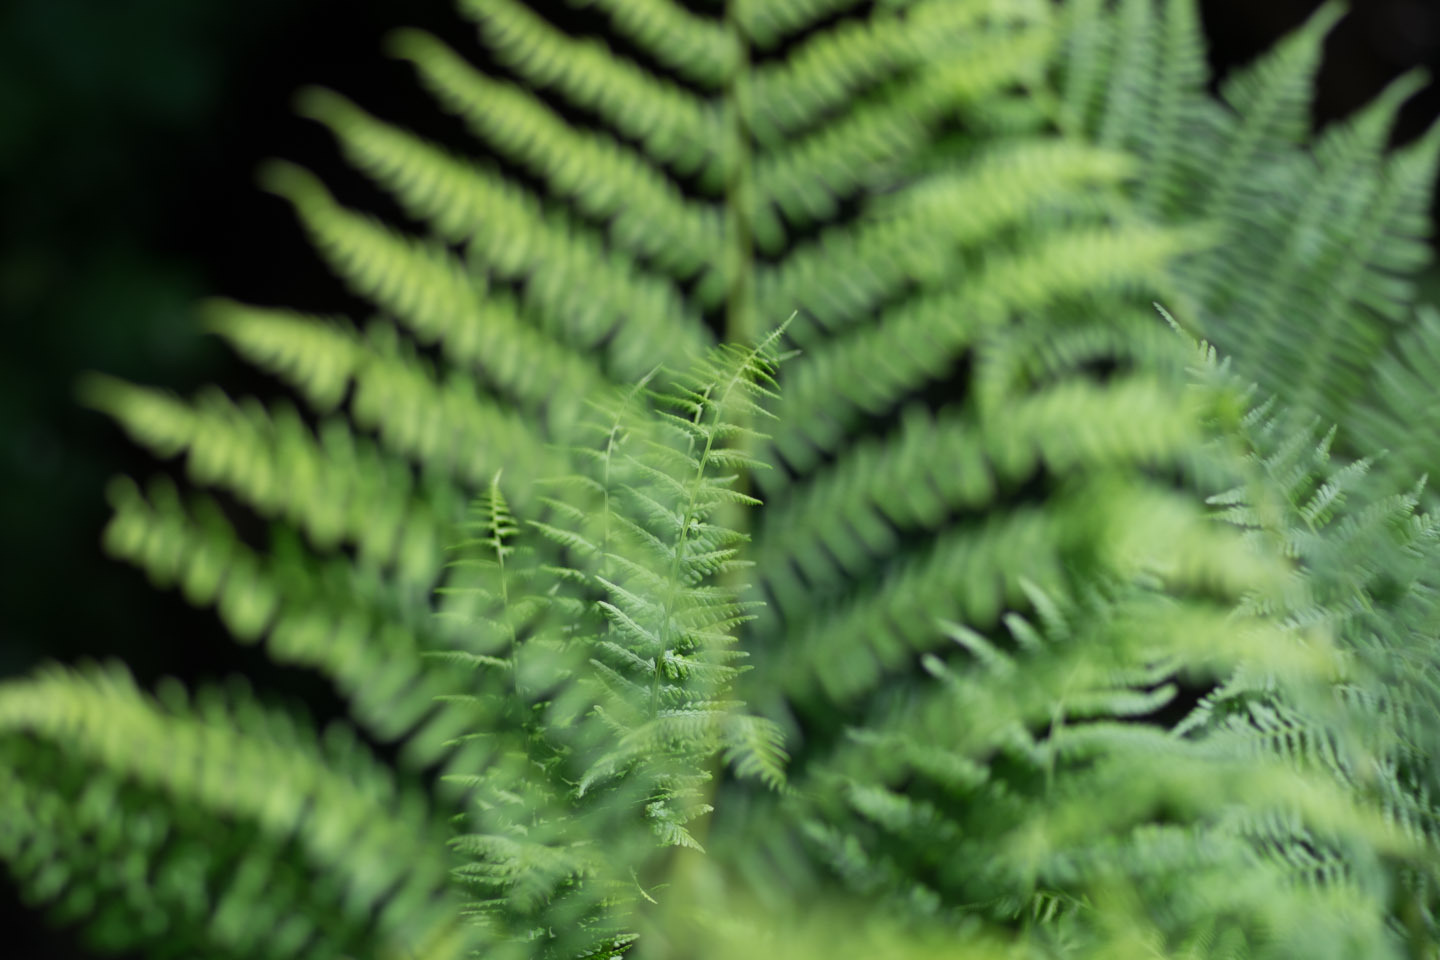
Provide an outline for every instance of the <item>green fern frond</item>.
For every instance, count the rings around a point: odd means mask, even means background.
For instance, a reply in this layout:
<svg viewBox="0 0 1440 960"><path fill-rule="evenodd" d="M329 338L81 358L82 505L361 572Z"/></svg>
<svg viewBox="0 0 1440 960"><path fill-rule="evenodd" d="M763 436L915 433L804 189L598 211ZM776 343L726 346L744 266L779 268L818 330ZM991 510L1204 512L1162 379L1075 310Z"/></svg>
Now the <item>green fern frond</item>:
<svg viewBox="0 0 1440 960"><path fill-rule="evenodd" d="M1024 81L1038 59L1044 57L1052 41L1048 30L1037 28L1012 34L998 30L982 33L967 53L927 69L896 101L861 107L757 160L753 173L756 209L752 212L755 241L762 252L780 248L786 236L782 220L800 228L835 217L840 199L855 194L860 187L876 182L889 168L921 151L934 137L933 129L946 114L1009 84Z"/></svg>
<svg viewBox="0 0 1440 960"><path fill-rule="evenodd" d="M762 49L772 47L784 36L797 33L821 21L827 17L859 5L859 0L779 0L773 3L760 0L739 0L734 5L732 16L754 43Z"/></svg>
<svg viewBox="0 0 1440 960"><path fill-rule="evenodd" d="M1428 203L1433 190L1440 138L1433 132L1394 156L1385 156L1386 139L1397 112L1422 82L1415 74L1400 77L1365 109L1310 142L1310 103L1323 40L1342 15L1342 6L1327 3L1282 44L1221 84L1224 106L1210 100L1195 0L1134 1L1110 13L1097 4L1072 6L1075 33L1062 75L1070 126L1105 144L1120 144L1138 153L1143 171L1135 194L1145 211L1170 223L1200 216L1214 225L1219 242L1208 251L1176 263L1176 306L1189 324L1230 352L1238 369L1330 422L1342 422L1367 392L1368 372L1392 340L1394 322L1403 322L1413 290L1409 277L1428 262ZM1366 453L1358 433L1349 452ZM1146 63L1140 52L1153 48L1156 56Z"/></svg>
<svg viewBox="0 0 1440 960"><path fill-rule="evenodd" d="M1023 221L1082 186L1100 187L1117 182L1130 171L1129 162L1122 155L1093 150L1063 141L1040 140L1013 144L980 155L961 169L937 176L877 207L874 216L856 229L833 229L757 276L757 297L761 302L803 305L806 315L792 328L791 337L802 346L820 339L814 325L832 335L857 324L877 307L892 301L910 283L919 282L929 289L942 284L962 251Z"/></svg>
<svg viewBox="0 0 1440 960"><path fill-rule="evenodd" d="M1227 148L1201 211L1210 218L1233 210L1233 204L1240 202L1246 173L1256 159L1282 151L1285 147L1305 140L1310 128L1309 107L1323 39L1344 13L1340 3L1326 3L1304 25L1249 67L1224 81L1220 92L1224 101L1236 112L1240 126Z"/></svg>
<svg viewBox="0 0 1440 960"><path fill-rule="evenodd" d="M1101 389L1086 381L1069 381L1009 405L1003 422L987 428L952 410L936 418L911 408L893 440L864 442L851 448L814 482L802 486L766 514L754 555L782 610L808 603L807 595L836 588L836 576L859 577L894 550L905 532L937 528L954 514L980 511L994 500L1000 489L1020 484L1040 466L1057 473L1165 463L1198 439L1196 418L1171 391L1141 379ZM793 584L792 565L804 580L803 591ZM1078 425L1113 424L1103 432ZM905 499L893 498L892 491L907 490Z"/></svg>
<svg viewBox="0 0 1440 960"><path fill-rule="evenodd" d="M661 171L649 165L639 154L607 137L575 130L534 95L487 78L434 38L421 34L405 34L396 40L397 48L416 65L421 80L447 110L460 114L474 134L542 179L555 195L573 201L580 212L592 219L607 222L610 237L632 253L683 279L714 262L718 252L718 216L716 210L686 200Z"/></svg>
<svg viewBox="0 0 1440 960"><path fill-rule="evenodd" d="M741 535L716 520L736 500L728 444L748 433L739 422L765 415L778 333L752 349L718 350L684 374L653 374L631 390L596 399L586 455L573 458L585 472L548 488L547 518L522 525L512 516L496 479L479 502L466 570L470 584L447 587L446 600L469 615L468 641L447 658L480 665L470 699L497 704L490 723L480 728L468 760L483 774L451 780L469 789L467 832L455 845L468 858L456 876L492 899L473 910L497 950L528 941L527 929L545 927L545 955L582 955L623 931L636 904L626 879L653 869L657 849L704 847L696 828L708 811L709 762L721 757L739 774L782 783L784 753L777 727L744 712L724 694L740 673L734 631L753 617L734 591L712 581L734 563ZM519 550L527 527L542 537L532 553ZM543 566L550 550L558 567ZM665 386L646 389L656 376Z"/></svg>
<svg viewBox="0 0 1440 960"><path fill-rule="evenodd" d="M1364 438L1371 449L1386 452L1381 465L1388 475L1402 481L1440 473L1440 458L1430 437L1440 436L1440 401L1436 394L1436 384L1440 382L1440 313L1432 307L1422 307L1412 325L1397 338L1393 348L1376 362L1368 397L1351 413L1347 426L1353 433Z"/></svg>
<svg viewBox="0 0 1440 960"><path fill-rule="evenodd" d="M926 64L946 42L951 42L985 17L987 4L976 2L916 3L901 17L884 10L868 20L842 20L834 29L812 35L788 58L759 66L750 81L750 91L757 108L754 120L757 138L768 143L815 124L849 99Z"/></svg>
<svg viewBox="0 0 1440 960"><path fill-rule="evenodd" d="M285 312L219 305L211 309L211 325L258 365L274 370L294 385L321 412L329 412L354 382L348 410L356 426L375 431L384 447L406 455L426 469L453 476L460 482L475 487L501 463L529 478L556 473L556 457L536 440L531 423L479 394L470 380L453 375L442 385L388 324L376 322L363 339L340 325L325 325Z"/></svg>
<svg viewBox="0 0 1440 960"><path fill-rule="evenodd" d="M434 767L438 812L385 792L347 799L334 761L293 725L267 741L245 706L207 718L71 681L0 696L27 734L0 737L0 780L26 783L22 761L71 779L16 789L0 847L42 893L66 881L42 839L87 769L99 766L138 812L130 862L169 861L153 838L158 810L216 805L284 848L236 856L255 904L212 912L281 934L272 943L197 927L229 876L147 899L144 882L122 881L148 933L171 910L192 942L226 953L296 953L319 938L284 919L310 910L340 955L476 950L494 958L701 954L712 940L673 941L672 908L719 928L732 891L760 930L823 902L896 924L874 955L1120 956L1391 957L1435 930L1433 726L1436 522L1416 512L1419 490L1370 498L1371 459L1326 463L1332 446L1247 403L1208 343L1188 351L1145 306L1159 298L1190 328L1242 349L1234 365L1333 420L1350 420L1367 365L1387 347L1416 265L1437 135L1391 160L1381 148L1409 80L1308 152L1308 92L1334 6L1210 100L1194 0L735 1L723 10L657 0L587 0L637 59L568 33L517 0L460 0L488 52L483 71L428 34L401 31L391 48L505 166L429 144L324 90L302 94L299 110L333 131L342 153L418 223L423 239L346 208L298 166L270 165L263 183L287 200L335 273L385 315L368 327L219 304L212 325L320 414L315 430L292 407L204 394L194 404L101 378L86 393L142 442L276 525L269 553L243 544L213 503L184 507L171 486L116 486L110 549L218 611L237 635L334 680L368 733L403 740L402 764ZM762 317L792 312L803 358L783 371L779 331L747 347ZM80 864L98 862L84 827L55 842ZM403 843L426 844L450 820L412 878ZM126 728L165 750L126 753Z"/></svg>
<svg viewBox="0 0 1440 960"><path fill-rule="evenodd" d="M362 363L363 350L353 328L336 319L308 317L286 310L266 310L223 301L213 301L208 308L209 326L231 343L242 356L271 373L282 378L299 392L313 409L322 414L333 412L348 395L351 383Z"/></svg>
<svg viewBox="0 0 1440 960"><path fill-rule="evenodd" d="M100 921L130 944L163 939L171 915L188 918L201 942L239 956L339 955L366 947L367 940L437 958L463 955L444 860L433 854L416 857L415 837L443 835L414 791L397 789L392 777L338 726L320 744L292 719L259 706L242 687L227 694L203 688L190 705L178 683L164 686L160 703L142 695L123 671L56 670L0 687L0 725L5 753L6 852L20 862L36 896L53 898L59 880L71 891L61 909L85 916L105 896ZM154 872L127 875L110 867L90 877L65 873L85 862L126 863L117 853L146 858ZM15 780L33 763L56 763L53 747L64 747L63 774L39 783ZM116 924L128 915L134 925L128 932ZM69 815L58 819L57 802L68 806Z"/></svg>
<svg viewBox="0 0 1440 960"><path fill-rule="evenodd" d="M991 255L956 285L931 295L914 298L884 315L879 322L814 349L797 366L784 409L787 428L778 433L772 446L796 471L808 471L820 456L839 446L863 414L882 414L923 382L942 379L965 349L982 340L987 329L1002 327L1014 313L1043 309L1063 301L1143 288L1147 284L1161 284L1161 268L1177 252L1195 248L1196 235L1136 226L1127 230L1079 230L1057 233L1033 247L1008 255Z"/></svg>

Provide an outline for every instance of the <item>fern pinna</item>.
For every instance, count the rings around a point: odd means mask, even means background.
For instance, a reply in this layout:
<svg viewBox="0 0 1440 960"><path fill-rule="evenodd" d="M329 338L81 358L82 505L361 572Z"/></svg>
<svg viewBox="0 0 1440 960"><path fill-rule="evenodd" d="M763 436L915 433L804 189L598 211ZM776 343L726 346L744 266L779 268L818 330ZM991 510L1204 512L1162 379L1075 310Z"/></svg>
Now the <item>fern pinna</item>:
<svg viewBox="0 0 1440 960"><path fill-rule="evenodd" d="M60 672L8 685L0 696L5 855L32 895L91 925L102 943L221 956L687 956L872 943L876 954L919 956L960 943L970 956L1401 956L1433 935L1432 830L1414 829L1427 789L1404 748L1425 685L1377 706L1340 607L1392 602L1424 663L1423 577L1324 594L1321 615L1305 615L1312 556L1217 524L1200 497L1239 482L1256 502L1270 486L1243 461L1244 397L1195 366L1150 306L1157 298L1270 378L1261 348L1292 291L1333 273L1334 299L1295 305L1325 331L1290 391L1298 404L1359 395L1326 346L1348 340L1365 309L1402 297L1374 270L1412 266L1402 209L1431 156L1418 147L1366 205L1341 189L1350 169L1374 170L1390 96L1315 155L1336 169L1298 213L1282 198L1269 227L1337 221L1314 268L1292 257L1261 284L1232 255L1240 198L1273 173L1269 120L1298 142L1295 110L1325 17L1232 87L1239 120L1199 92L1193 1L736 0L723 8L658 0L595 0L623 54L570 33L519 0L461 0L496 66L486 73L428 34L401 31L391 49L478 139L481 160L425 141L329 91L306 91L298 103L420 228L403 231L344 206L304 169L278 162L263 171L338 275L382 312L367 325L217 301L206 319L239 353L287 382L308 410L208 391L191 401L96 376L83 395L163 457L183 455L192 486L221 492L272 523L268 550L244 542L215 498L117 480L107 547L217 612L238 638L334 680L366 738L399 745L394 769L342 732L317 735L247 692L141 695L117 669ZM1216 709L1222 701L1327 738L1346 726L1326 697L1356 689L1368 733L1333 765L1261 748ZM1366 780L1348 772L1371 754L1401 773ZM796 310L784 347L756 334ZM1368 253L1328 270L1356 235ZM773 363L794 346L775 401ZM823 903L829 929L796 920Z"/></svg>

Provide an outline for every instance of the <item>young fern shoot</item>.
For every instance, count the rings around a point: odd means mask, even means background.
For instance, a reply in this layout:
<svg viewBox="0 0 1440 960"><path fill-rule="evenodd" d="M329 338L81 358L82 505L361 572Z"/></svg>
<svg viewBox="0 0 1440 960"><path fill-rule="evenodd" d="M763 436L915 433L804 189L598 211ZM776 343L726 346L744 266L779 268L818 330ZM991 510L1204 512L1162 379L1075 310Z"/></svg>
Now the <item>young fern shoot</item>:
<svg viewBox="0 0 1440 960"><path fill-rule="evenodd" d="M571 450L575 471L550 483L543 516L522 524L511 515L497 476L477 505L481 535L467 544L476 581L454 595L472 598L473 648L452 655L480 667L474 688L459 696L474 701L482 726L463 737L468 770L452 779L469 790L463 831L452 843L465 858L456 875L480 894L468 909L495 950L539 950L546 957L607 956L633 942L634 911L656 900L664 847L702 848L693 825L708 814L717 760L775 787L783 783L784 754L778 727L744 712L729 690L743 668L734 633L755 607L718 579L743 565L738 550L746 537L722 521L724 509L759 503L735 488L740 471L757 464L737 443L758 434L744 423L770 416L781 327L753 348L720 347L681 375L653 372L636 387L595 406L594 445Z"/></svg>

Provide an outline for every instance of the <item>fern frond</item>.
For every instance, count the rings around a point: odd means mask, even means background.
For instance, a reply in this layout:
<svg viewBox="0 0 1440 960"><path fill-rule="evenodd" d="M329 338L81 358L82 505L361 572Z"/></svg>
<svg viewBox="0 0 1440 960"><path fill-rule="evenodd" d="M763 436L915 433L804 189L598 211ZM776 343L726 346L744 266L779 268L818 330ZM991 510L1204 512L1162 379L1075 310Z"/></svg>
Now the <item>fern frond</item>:
<svg viewBox="0 0 1440 960"><path fill-rule="evenodd" d="M909 410L894 440L857 443L815 480L793 489L767 513L755 551L757 564L783 611L806 601L805 594L835 588L835 576L859 577L893 551L907 531L939 528L953 515L979 511L992 501L1000 489L1021 483L1041 467L1057 474L1165 463L1197 441L1195 414L1153 381L1135 380L1098 388L1085 381L1070 381L1009 404L1003 422L988 428L952 411L934 419L916 409ZM792 582L791 565L803 578L806 592L797 594L779 584ZM1093 424L1108 424L1104 430L1085 428ZM906 490L904 499L892 496L895 490Z"/></svg>
<svg viewBox="0 0 1440 960"><path fill-rule="evenodd" d="M1300 28L1249 67L1226 80L1221 89L1221 97L1237 113L1239 126L1213 176L1211 189L1201 209L1207 217L1231 216L1226 222L1238 222L1233 216L1242 200L1245 174L1257 158L1280 152L1284 147L1300 142L1309 133L1309 107L1323 39L1344 13L1340 3L1326 3Z"/></svg>
<svg viewBox="0 0 1440 960"><path fill-rule="evenodd" d="M111 484L110 499L114 514L104 533L107 552L142 568L158 587L178 586L190 604L214 607L231 634L246 643L264 636L268 652L278 662L317 669L333 680L341 693L351 700L356 719L383 741L406 737L406 762L428 765L442 755L442 746L471 720L463 711L434 711L434 697L445 688L440 677L422 668L420 650L439 642L424 594L364 574L333 558L326 561L308 555L297 542L267 557L242 543L214 503L200 499L187 511L171 483L156 481L145 495L126 479ZM368 598L365 608L354 605L354 595Z"/></svg>
<svg viewBox="0 0 1440 960"><path fill-rule="evenodd" d="M311 407L322 414L335 410L347 396L352 380L361 364L362 349L353 329L346 322L333 318L308 317L290 311L253 308L225 301L214 301L206 306L210 328L229 341L241 356L283 379L299 391Z"/></svg>
<svg viewBox="0 0 1440 960"><path fill-rule="evenodd" d="M317 180L289 165L271 165L266 176L267 186L291 200L326 258L364 294L415 326L421 336L431 340L457 315L479 313L477 290L463 266L444 250L399 237L382 226L337 206ZM546 321L550 333L563 335L578 345L592 346L605 337L613 337L607 352L617 376L631 375L651 344L636 339L672 309L679 309L674 293L609 262L603 270L583 244L568 250L576 258L541 275L529 276L524 298ZM597 277L599 288L582 297L572 278ZM690 345L663 336L660 341L675 343L676 356L685 356Z"/></svg>
<svg viewBox="0 0 1440 960"><path fill-rule="evenodd" d="M732 16L754 43L763 49L773 46L785 36L802 31L827 17L857 5L860 0L778 0L772 3L761 0L736 0Z"/></svg>
<svg viewBox="0 0 1440 960"><path fill-rule="evenodd" d="M1070 122L1102 142L1123 143L1144 159L1136 198L1149 213L1171 222L1199 216L1214 225L1219 242L1209 250L1175 265L1176 303L1188 322L1230 352L1238 369L1330 421L1343 421L1366 391L1369 370L1392 337L1391 321L1402 318L1411 288L1406 276L1428 261L1426 215L1405 213L1428 205L1439 155L1435 134L1389 159L1383 154L1395 113L1420 83L1414 75L1399 78L1359 114L1328 129L1314 146L1309 142L1311 89L1324 38L1342 14L1338 4L1324 4L1299 31L1221 86L1225 105L1215 104L1208 94L1195 0L1137 1L1108 14L1096 3L1074 11L1087 53L1074 46L1064 77ZM1159 36L1158 56L1145 63L1146 32Z"/></svg>
<svg viewBox="0 0 1440 960"><path fill-rule="evenodd" d="M804 311L804 322L792 326L790 336L804 346L819 338L809 327L816 324L831 335L857 323L875 308L892 300L911 282L934 288L952 272L962 249L989 239L1081 186L1101 187L1118 182L1131 168L1123 155L1089 149L1066 141L1039 140L1017 143L983 153L961 168L935 177L875 208L873 216L857 228L834 229L794 251L774 268L759 272L756 281L758 300L784 308L788 303Z"/></svg>
<svg viewBox="0 0 1440 960"><path fill-rule="evenodd" d="M752 121L762 142L773 142L813 125L855 96L929 62L946 43L964 37L964 30L980 22L995 5L970 1L917 3L901 17L882 5L866 20L843 20L833 28L808 36L788 58L761 65L748 83L756 107Z"/></svg>
<svg viewBox="0 0 1440 960"><path fill-rule="evenodd" d="M7 823L30 828L5 831L7 854L17 856L38 896L52 897L67 855L75 866L103 857L107 846L148 861L151 874L71 876L65 910L83 915L97 896L115 897L105 905L110 938L133 943L162 937L170 915L214 948L248 956L338 955L374 937L394 949L425 950L437 957L463 956L443 857L416 851L415 836L440 836L439 826L413 792L397 790L392 778L341 728L332 728L323 744L294 720L259 706L242 688L227 696L201 689L191 707L177 683L164 688L163 705L141 695L127 675L117 669L57 670L0 686L0 728L4 733ZM63 744L65 773L43 787L13 778ZM69 829L56 822L56 803L68 803L72 818ZM127 914L139 921L128 932L115 923ZM25 734L46 746L22 749ZM213 845L218 837L235 837L230 846ZM172 830L169 843L155 842Z"/></svg>
<svg viewBox="0 0 1440 960"><path fill-rule="evenodd" d="M1368 398L1351 413L1347 425L1351 432L1363 438L1369 449L1386 452L1381 465L1388 475L1400 480L1427 477L1433 469L1440 475L1440 463L1430 438L1440 435L1440 398L1435 394L1440 380L1440 312L1429 306L1421 308L1411 325L1398 336L1393 347L1376 362Z"/></svg>
<svg viewBox="0 0 1440 960"><path fill-rule="evenodd" d="M393 328L377 321L363 339L346 329L284 312L217 304L210 311L212 325L254 362L277 372L296 385L321 412L327 412L355 384L349 410L356 425L377 431L383 445L415 460L426 468L450 474L468 485L477 486L502 462L523 476L538 477L557 472L556 456L534 439L533 425L478 394L467 380L453 376L442 385L400 341Z"/></svg>
<svg viewBox="0 0 1440 960"><path fill-rule="evenodd" d="M1121 0L1116 21L1118 40L1114 53L1114 63L1109 80L1109 88L1097 139L1100 145L1114 149L1132 147L1137 139L1136 132L1145 128L1150 121L1147 99L1153 94L1147 87L1156 66L1154 60L1157 54L1154 32L1155 0Z"/></svg>
<svg viewBox="0 0 1440 960"><path fill-rule="evenodd" d="M1083 230L1059 232L1032 248L987 258L973 275L935 294L914 298L884 315L879 323L842 337L810 353L798 363L783 409L790 428L777 434L772 447L796 470L807 471L820 455L836 448L862 413L882 414L919 383L941 378L959 355L983 336L985 330L1006 323L1011 313L1041 309L1057 301L1162 284L1161 267L1177 252L1195 247L1195 235L1135 226L1124 230ZM777 471L761 480L784 482Z"/></svg>
<svg viewBox="0 0 1440 960"><path fill-rule="evenodd" d="M860 186L873 183L900 162L912 156L933 138L932 127L948 112L1026 76L1053 41L1048 30L1037 28L1009 34L998 31L974 42L973 49L928 69L893 102L861 107L757 160L753 172L756 208L752 214L755 240L761 250L775 250L785 240L783 220L796 228L834 217L840 199L852 195Z"/></svg>
<svg viewBox="0 0 1440 960"><path fill-rule="evenodd" d="M1147 173L1140 200L1146 210L1170 212L1185 199L1183 189L1176 181L1185 159L1188 133L1203 122L1203 113L1193 94L1205 87L1208 74L1198 11L1193 0L1166 0L1161 17L1159 49L1156 58L1157 75L1153 94L1155 130L1140 149L1146 151Z"/></svg>

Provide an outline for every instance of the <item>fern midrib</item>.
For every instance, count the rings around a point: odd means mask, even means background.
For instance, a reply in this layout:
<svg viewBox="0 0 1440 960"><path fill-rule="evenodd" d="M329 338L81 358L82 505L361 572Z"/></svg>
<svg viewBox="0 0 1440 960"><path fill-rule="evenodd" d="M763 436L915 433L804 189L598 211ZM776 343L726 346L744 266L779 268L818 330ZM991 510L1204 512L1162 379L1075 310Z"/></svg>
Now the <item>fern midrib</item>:
<svg viewBox="0 0 1440 960"><path fill-rule="evenodd" d="M748 128L750 117L749 88L751 51L745 34L740 25L735 3L726 6L724 26L737 52L733 72L725 90L724 111L728 154L731 159L727 165L725 190L726 216L725 220L728 288L725 323L725 341L750 345L757 337L756 320L757 306L753 301L754 247L752 226L748 212L753 195L751 144Z"/></svg>
<svg viewBox="0 0 1440 960"><path fill-rule="evenodd" d="M706 431L706 445L698 461L687 492L688 500L681 514L681 527L669 574L666 599L662 612L659 649L656 654L651 690L650 718L658 717L660 687L663 674L665 656L670 647L674 609L681 564L694 518L695 507L714 443L715 430ZM709 404L708 389L705 397L699 404L693 422L698 426ZM718 424L721 407L715 406L715 419ZM726 395L734 381L726 387ZM723 393L720 402L725 399Z"/></svg>

